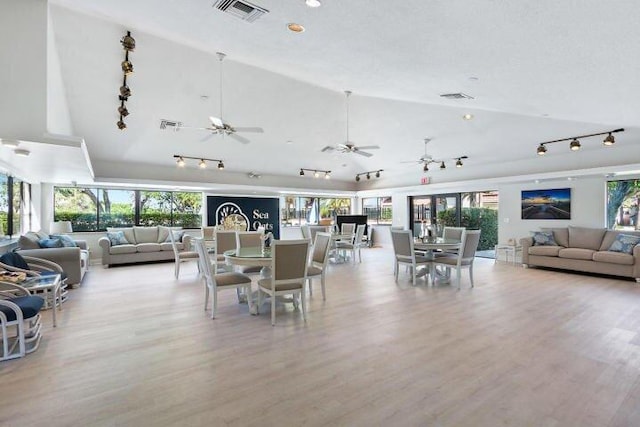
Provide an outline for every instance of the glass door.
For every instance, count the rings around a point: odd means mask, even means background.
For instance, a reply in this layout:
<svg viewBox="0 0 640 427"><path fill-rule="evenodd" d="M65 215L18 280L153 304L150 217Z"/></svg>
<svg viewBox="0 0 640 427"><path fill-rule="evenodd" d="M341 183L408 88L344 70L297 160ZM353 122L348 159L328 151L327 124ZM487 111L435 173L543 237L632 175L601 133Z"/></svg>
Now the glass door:
<svg viewBox="0 0 640 427"><path fill-rule="evenodd" d="M421 224L424 220L428 226L432 223L432 210L431 208L432 196L422 196L420 197L411 197L411 207L412 215L411 227L414 237L419 237L421 230Z"/></svg>

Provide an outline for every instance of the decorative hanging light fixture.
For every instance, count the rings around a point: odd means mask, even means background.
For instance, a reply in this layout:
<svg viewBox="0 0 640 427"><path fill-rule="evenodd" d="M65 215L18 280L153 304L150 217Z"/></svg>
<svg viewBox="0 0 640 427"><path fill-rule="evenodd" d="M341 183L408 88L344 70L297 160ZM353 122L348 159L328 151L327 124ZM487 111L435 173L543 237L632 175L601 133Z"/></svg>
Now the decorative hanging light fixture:
<svg viewBox="0 0 640 427"><path fill-rule="evenodd" d="M607 135L603 141L603 145L609 147L615 144L615 138L612 133L622 132L626 130L624 128L614 129L614 130L597 133L583 135L543 142L539 144L536 151L538 155L542 156L547 153L547 149L546 145L555 143L559 142L563 142L570 141L569 147L571 151L576 151L580 150L581 146L581 142L578 140L592 137L597 136Z"/></svg>

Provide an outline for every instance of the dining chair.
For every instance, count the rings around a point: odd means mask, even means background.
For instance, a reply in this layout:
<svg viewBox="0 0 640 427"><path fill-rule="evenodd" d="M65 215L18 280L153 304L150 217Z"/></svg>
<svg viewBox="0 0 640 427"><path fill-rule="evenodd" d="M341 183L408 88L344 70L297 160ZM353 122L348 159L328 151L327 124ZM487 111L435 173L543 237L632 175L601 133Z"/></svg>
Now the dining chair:
<svg viewBox="0 0 640 427"><path fill-rule="evenodd" d="M237 231L237 248L242 248L253 247L262 248L262 240L264 235L262 232L254 231ZM245 274L256 274L262 271L262 266L241 266L240 271Z"/></svg>
<svg viewBox="0 0 640 427"><path fill-rule="evenodd" d="M193 261L197 262L198 258L198 254L196 251L184 250L180 250L177 245L175 231L173 230L169 230L169 237L172 247L174 253L175 263L174 273L177 280L179 278L180 268L181 263L186 262Z"/></svg>
<svg viewBox="0 0 640 427"><path fill-rule="evenodd" d="M202 226L201 229L202 234L202 238L206 241L211 241L215 240L215 235L216 227L212 226Z"/></svg>
<svg viewBox="0 0 640 427"><path fill-rule="evenodd" d="M271 299L271 322L274 326L276 322L276 296L292 294L295 309L299 306L297 297L300 296L301 300L303 320L306 322L306 297L305 287L307 280L307 261L310 244L309 240L304 239L300 240L275 240L271 248L272 256L271 277L258 280L258 298L257 313L262 303L263 295L269 295Z"/></svg>
<svg viewBox="0 0 640 427"><path fill-rule="evenodd" d="M354 234L356 230L356 224L354 223L342 223L341 226L341 231L340 229L341 234Z"/></svg>
<svg viewBox="0 0 640 427"><path fill-rule="evenodd" d="M244 290L244 294L248 296L248 303L251 311L251 278L244 274L237 272L227 272L215 274L212 269L212 265L205 243L203 239L198 238L194 239L196 248L199 258L200 270L202 274L205 286L205 297L204 310L207 310L210 295L212 299L212 305L211 318L214 319L217 311L217 294L220 290L229 289L240 289Z"/></svg>
<svg viewBox="0 0 640 427"><path fill-rule="evenodd" d="M318 232L316 235L313 246L310 264L307 269L307 273L309 288L309 294L313 295L312 286L312 281L313 277L320 276L323 300L326 300L325 279L331 246L331 234L323 232Z"/></svg>
<svg viewBox="0 0 640 427"><path fill-rule="evenodd" d="M460 249L457 254L442 255L434 259L433 263L434 267L439 266L445 267L449 269L454 268L456 269L456 280L458 288L460 290L461 276L461 270L465 268L469 270L469 275L472 288L473 286L473 263L475 258L475 254L479 243L481 230L465 230L462 234Z"/></svg>
<svg viewBox="0 0 640 427"><path fill-rule="evenodd" d="M216 235L215 251L216 255L215 260L215 267L214 274L217 274L219 269L227 270L226 260L224 256L224 252L237 249L237 240L236 231L230 230L232 231L217 230Z"/></svg>
<svg viewBox="0 0 640 427"><path fill-rule="evenodd" d="M0 361L18 358L34 351L38 348L41 338L41 317L39 313L44 305L44 299L38 296L31 295L27 289L17 284L6 282L0 282L0 341L2 349L0 356ZM11 331L15 326L15 332Z"/></svg>
<svg viewBox="0 0 640 427"><path fill-rule="evenodd" d="M353 263L355 263L355 255L357 250L359 257L359 261L361 264L361 248L367 244L363 240L364 233L367 225L361 224L357 226L356 231L354 237L351 241L337 241L337 248L344 251L351 250L352 254Z"/></svg>
<svg viewBox="0 0 640 427"><path fill-rule="evenodd" d="M310 226L308 225L302 225L300 229L301 229L302 238L311 240L312 239Z"/></svg>
<svg viewBox="0 0 640 427"><path fill-rule="evenodd" d="M432 261L424 256L416 255L414 249L412 232L409 230L392 230L391 233L393 249L394 249L394 275L396 283L398 282L399 270L399 264L407 264L411 269L413 286L416 286L416 274L417 267L423 265L429 267Z"/></svg>
<svg viewBox="0 0 640 427"><path fill-rule="evenodd" d="M466 228L464 227L450 227L446 226L443 228L443 232L442 236L444 240L453 240L462 241L462 236ZM452 254L457 254L459 251L459 249L448 249L438 252L434 252L434 256L438 257L443 255Z"/></svg>

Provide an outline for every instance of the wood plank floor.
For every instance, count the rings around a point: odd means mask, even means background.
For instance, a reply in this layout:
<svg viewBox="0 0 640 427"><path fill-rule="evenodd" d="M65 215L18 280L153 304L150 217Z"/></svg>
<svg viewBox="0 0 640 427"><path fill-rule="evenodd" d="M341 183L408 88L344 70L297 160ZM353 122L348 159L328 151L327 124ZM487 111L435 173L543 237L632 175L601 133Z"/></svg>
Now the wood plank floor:
<svg viewBox="0 0 640 427"><path fill-rule="evenodd" d="M461 292L449 286L427 287L421 280L415 288L402 268L400 284L394 284L390 251L380 248L363 250L363 264L330 266L326 303L322 301L318 283L310 300L307 325L290 305L278 306L277 326L270 326L269 305L264 304L261 316L249 316L247 305L239 305L232 290L220 294L218 319L212 320L203 311L203 287L196 277L194 264L183 264L181 280L174 280L172 263L113 268L91 267L82 287L73 291L58 318L58 328L51 328L50 310L44 313L44 335L40 350L22 359L0 363L0 426L269 426L326 425L357 426L640 426L640 288L635 282L532 269L480 259L476 263L476 287L470 290L465 270Z"/></svg>

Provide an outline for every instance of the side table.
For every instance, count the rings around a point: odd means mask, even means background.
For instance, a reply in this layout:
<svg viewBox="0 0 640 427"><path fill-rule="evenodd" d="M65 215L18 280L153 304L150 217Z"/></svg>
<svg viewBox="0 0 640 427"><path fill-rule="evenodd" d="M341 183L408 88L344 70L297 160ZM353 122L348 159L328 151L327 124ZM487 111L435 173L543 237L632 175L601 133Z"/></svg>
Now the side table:
<svg viewBox="0 0 640 427"><path fill-rule="evenodd" d="M509 257L511 257L511 263L515 265L516 263L516 256L518 252L522 252L522 246L518 245L500 244L496 244L494 248L495 254L494 263L498 261L499 255L499 251L503 251L505 255L505 261L509 263Z"/></svg>
<svg viewBox="0 0 640 427"><path fill-rule="evenodd" d="M45 302L45 308L52 308L53 327L57 327L56 316L56 310L62 310L62 302L64 301L61 283L61 276L57 274L29 278L21 283L19 284L28 290L33 294L37 295L41 292Z"/></svg>

